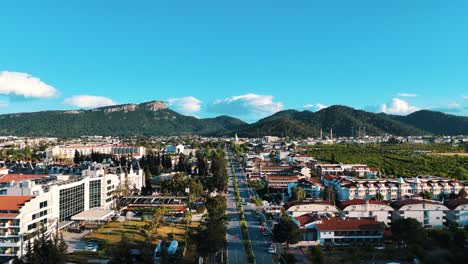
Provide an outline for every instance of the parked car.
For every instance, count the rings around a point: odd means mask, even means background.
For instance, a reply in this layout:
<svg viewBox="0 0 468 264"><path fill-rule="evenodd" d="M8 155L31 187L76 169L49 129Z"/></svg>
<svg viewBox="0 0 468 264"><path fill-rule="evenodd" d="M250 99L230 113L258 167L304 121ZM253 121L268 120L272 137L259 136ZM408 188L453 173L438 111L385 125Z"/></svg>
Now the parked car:
<svg viewBox="0 0 468 264"><path fill-rule="evenodd" d="M272 254L275 254L276 252L276 248L272 245L268 248L268 252Z"/></svg>

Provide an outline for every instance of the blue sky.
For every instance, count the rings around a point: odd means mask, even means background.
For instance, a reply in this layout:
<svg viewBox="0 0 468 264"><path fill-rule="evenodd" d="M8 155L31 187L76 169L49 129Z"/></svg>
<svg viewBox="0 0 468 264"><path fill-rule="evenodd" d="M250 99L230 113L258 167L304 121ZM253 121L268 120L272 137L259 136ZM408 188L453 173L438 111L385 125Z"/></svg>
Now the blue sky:
<svg viewBox="0 0 468 264"><path fill-rule="evenodd" d="M205 117L227 114L251 121L283 109L305 109L314 110L337 103L371 111L404 114L420 109L435 109L458 115L468 115L468 5L468 1L461 0L447 1L414 0L390 1L315 1L309 0L299 1L203 1L115 1L50 1L8 1L0 10L0 113L24 112L55 109L73 109L120 103L136 103L159 99L170 103L170 107L186 114Z"/></svg>

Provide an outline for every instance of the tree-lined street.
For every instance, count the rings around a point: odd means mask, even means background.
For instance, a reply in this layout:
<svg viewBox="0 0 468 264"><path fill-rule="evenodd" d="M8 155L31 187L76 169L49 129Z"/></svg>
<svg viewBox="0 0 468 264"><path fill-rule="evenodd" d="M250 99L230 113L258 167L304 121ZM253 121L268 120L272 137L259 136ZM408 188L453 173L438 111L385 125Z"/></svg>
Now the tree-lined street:
<svg viewBox="0 0 468 264"><path fill-rule="evenodd" d="M257 218L257 209L255 204L248 203L249 199L253 194L246 181L245 175L242 174L236 160L232 158L232 167L230 163L231 161L228 158L228 174L230 178L230 186L228 202L228 214L231 206L232 210L236 211L235 194L233 188L231 189L234 177L237 178L240 195L242 201L242 205L247 225L247 230L255 258L255 263L274 263L273 261L272 254L267 251L271 244L271 227L267 226L266 231L267 235L263 235L259 219L265 219L261 216L261 212L258 214L259 218ZM241 232L239 227L238 214L236 213L237 221L236 220L239 239L239 246L244 250L241 240ZM241 262L232 262L235 261L232 257L228 258L229 263L243 263ZM232 228L228 228L228 239L230 234L229 231ZM228 256L231 254L228 246ZM233 167L235 171L231 171ZM230 220L230 227L232 222ZM243 252L243 253L245 257L245 252ZM232 204L230 204L231 200Z"/></svg>

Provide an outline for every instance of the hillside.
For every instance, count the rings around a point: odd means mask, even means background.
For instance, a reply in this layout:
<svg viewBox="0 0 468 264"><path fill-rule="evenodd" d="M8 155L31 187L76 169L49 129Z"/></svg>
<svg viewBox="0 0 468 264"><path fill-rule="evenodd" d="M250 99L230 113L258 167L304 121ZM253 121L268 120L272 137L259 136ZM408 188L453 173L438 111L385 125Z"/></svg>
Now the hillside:
<svg viewBox="0 0 468 264"><path fill-rule="evenodd" d="M321 128L326 136L332 128L334 136L349 136L353 134L357 137L359 127L365 128L366 135L380 135L384 134L403 135L424 135L428 134L443 135L451 135L468 134L468 117L451 115L433 111L423 110L404 116L389 115L381 113L377 114L338 105L329 107L316 112L291 110L281 111L252 124L248 124L238 119L227 116L200 119L195 117L182 115L168 108L163 101L153 101L140 104L125 104L86 110L49 111L0 115L0 135L35 136L74 137L85 135L139 136L152 135L212 135L221 136L237 134L244 137L253 137L269 135L299 137L318 136Z"/></svg>
<svg viewBox="0 0 468 264"><path fill-rule="evenodd" d="M34 136L73 137L84 135L106 135L119 136L142 135L173 135L206 134L217 132L225 132L236 129L246 123L238 119L225 116L214 118L200 119L190 116L182 115L167 108L164 102L159 101L137 104L128 104L104 107L88 110L56 111L47 111L41 112L0 115L0 135Z"/></svg>
<svg viewBox="0 0 468 264"><path fill-rule="evenodd" d="M312 136L318 136L322 128L324 135L328 135L332 128L334 136L345 136L358 135L359 127L364 128L366 135L380 135L384 134L401 135L423 135L428 134L443 135L441 134L451 135L468 134L468 117L450 115L432 111L425 110L416 112L407 116L401 116L389 115L382 113L373 113L355 109L344 106L335 105L316 112L307 111L285 110L260 120L256 123L244 126L238 133L241 136L246 136L251 137L267 135L301 137Z"/></svg>

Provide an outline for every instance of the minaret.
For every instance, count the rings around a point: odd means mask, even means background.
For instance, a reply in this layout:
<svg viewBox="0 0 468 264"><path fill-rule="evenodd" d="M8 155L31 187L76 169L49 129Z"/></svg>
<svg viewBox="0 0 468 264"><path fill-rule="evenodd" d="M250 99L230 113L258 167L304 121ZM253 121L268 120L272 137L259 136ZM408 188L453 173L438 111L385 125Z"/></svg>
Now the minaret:
<svg viewBox="0 0 468 264"><path fill-rule="evenodd" d="M239 140L236 132L235 134L235 143L238 144Z"/></svg>
<svg viewBox="0 0 468 264"><path fill-rule="evenodd" d="M321 127L320 132L320 140L324 139L323 138L323 132Z"/></svg>
<svg viewBox="0 0 468 264"><path fill-rule="evenodd" d="M330 132L330 140L333 141L333 132L331 127Z"/></svg>

